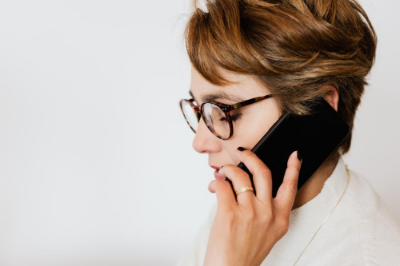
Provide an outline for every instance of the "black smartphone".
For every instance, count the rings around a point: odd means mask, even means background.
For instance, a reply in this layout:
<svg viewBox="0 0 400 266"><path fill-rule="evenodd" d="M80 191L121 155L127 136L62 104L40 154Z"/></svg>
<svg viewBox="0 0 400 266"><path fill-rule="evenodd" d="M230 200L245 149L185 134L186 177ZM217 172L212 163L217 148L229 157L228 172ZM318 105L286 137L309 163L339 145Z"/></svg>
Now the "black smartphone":
<svg viewBox="0 0 400 266"><path fill-rule="evenodd" d="M268 166L271 171L272 177L272 197L275 198L278 190L283 181L288 159L292 152L299 149L303 157L303 160L299 175L298 186L298 191L324 162L338 147L347 136L350 130L348 123L336 112L324 98L319 98L311 101L301 103L310 107L312 111L310 115L300 115L285 113L275 122L267 132L251 150ZM254 191L256 195L252 175L242 161L237 166L249 174ZM227 180L233 189L232 183L227 176Z"/></svg>

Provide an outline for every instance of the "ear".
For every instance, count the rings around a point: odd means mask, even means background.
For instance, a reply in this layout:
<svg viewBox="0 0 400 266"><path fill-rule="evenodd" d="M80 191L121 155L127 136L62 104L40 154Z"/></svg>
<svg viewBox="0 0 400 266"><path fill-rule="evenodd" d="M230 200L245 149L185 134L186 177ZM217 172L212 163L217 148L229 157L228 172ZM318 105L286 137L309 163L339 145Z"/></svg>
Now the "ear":
<svg viewBox="0 0 400 266"><path fill-rule="evenodd" d="M330 85L326 85L323 87L328 90L328 94L324 97L325 99L332 107L334 109L337 111L338 111L339 94L337 90L334 86Z"/></svg>

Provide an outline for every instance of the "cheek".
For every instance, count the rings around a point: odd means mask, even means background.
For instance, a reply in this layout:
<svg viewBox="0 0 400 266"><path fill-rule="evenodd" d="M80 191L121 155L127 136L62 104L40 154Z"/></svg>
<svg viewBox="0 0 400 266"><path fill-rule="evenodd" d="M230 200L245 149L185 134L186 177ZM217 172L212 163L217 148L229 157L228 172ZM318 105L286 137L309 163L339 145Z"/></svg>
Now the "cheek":
<svg viewBox="0 0 400 266"><path fill-rule="evenodd" d="M223 148L226 150L230 163L234 165L238 165L240 162L238 158L237 153L236 151L239 146L243 146L246 147L242 139L238 139L234 138L236 139L232 139L230 143Z"/></svg>
<svg viewBox="0 0 400 266"><path fill-rule="evenodd" d="M240 162L238 158L236 150L240 146L244 147L248 149L252 149L257 143L267 132L275 122L279 119L280 115L279 110L274 106L267 106L267 107L258 109L258 113L252 113L248 112L244 113L241 119L236 123L234 123L234 137L227 142L225 144L224 148L231 160L232 164L238 165Z"/></svg>
<svg viewBox="0 0 400 266"><path fill-rule="evenodd" d="M235 138L235 142L237 142L237 146L242 146L250 149L254 147L257 143L267 132L272 126L279 118L279 113L272 113L270 112L268 116L266 115L256 115L250 120L242 120L238 127L238 131L237 138Z"/></svg>
<svg viewBox="0 0 400 266"><path fill-rule="evenodd" d="M231 164L238 165L240 161L237 155L237 148L240 146L249 149L253 148L257 142L259 138L258 137L263 130L263 126L253 122L254 121L247 121L242 120L234 126L235 128L234 137L225 143L223 149L225 150Z"/></svg>

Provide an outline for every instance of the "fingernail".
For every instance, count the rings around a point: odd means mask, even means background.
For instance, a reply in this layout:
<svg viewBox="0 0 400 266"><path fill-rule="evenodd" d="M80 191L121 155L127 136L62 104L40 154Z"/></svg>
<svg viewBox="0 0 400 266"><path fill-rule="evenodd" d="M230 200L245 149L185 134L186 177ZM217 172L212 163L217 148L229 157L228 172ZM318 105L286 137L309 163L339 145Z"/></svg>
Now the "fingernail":
<svg viewBox="0 0 400 266"><path fill-rule="evenodd" d="M297 156L300 162L304 161L303 160L303 158L301 153L298 149L297 154Z"/></svg>
<svg viewBox="0 0 400 266"><path fill-rule="evenodd" d="M219 172L223 167L224 166L221 166L218 171Z"/></svg>
<svg viewBox="0 0 400 266"><path fill-rule="evenodd" d="M242 147L238 147L237 150L242 151L246 150L246 149Z"/></svg>

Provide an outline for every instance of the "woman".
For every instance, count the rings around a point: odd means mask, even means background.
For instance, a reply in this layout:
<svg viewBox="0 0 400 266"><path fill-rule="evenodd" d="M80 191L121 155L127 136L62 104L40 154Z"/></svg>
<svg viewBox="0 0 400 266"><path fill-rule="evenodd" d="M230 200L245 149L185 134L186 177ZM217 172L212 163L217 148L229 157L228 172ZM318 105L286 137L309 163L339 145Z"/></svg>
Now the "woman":
<svg viewBox="0 0 400 266"><path fill-rule="evenodd" d="M400 265L400 225L367 180L356 172L348 169L341 156L350 150L354 118L367 82L365 78L374 63L377 38L367 15L357 2L348 0L272 0L268 1L252 0L208 0L206 4L207 12L196 7L186 26L185 34L187 51L192 64L191 81L191 99L182 101L185 117L196 134L192 146L197 152L208 154L210 166L216 169L215 179L209 184L209 190L217 195L217 203L211 211L208 221L200 230L194 244L180 260L178 265ZM296 194L297 181L301 163L301 153L295 151L289 158L284 180L275 198L271 198L271 183L273 178L268 168L251 150L284 111L299 114L307 114L301 102L318 98L323 97L350 126L350 134ZM200 115L198 107L205 101L213 101L229 105L268 94L273 96L231 112L234 134L228 138L221 138L221 129L209 128ZM237 166L242 161L254 175L254 184L257 195L250 189L245 189L251 185L249 176ZM235 199L230 185L224 178L228 176L236 190L244 188Z"/></svg>

